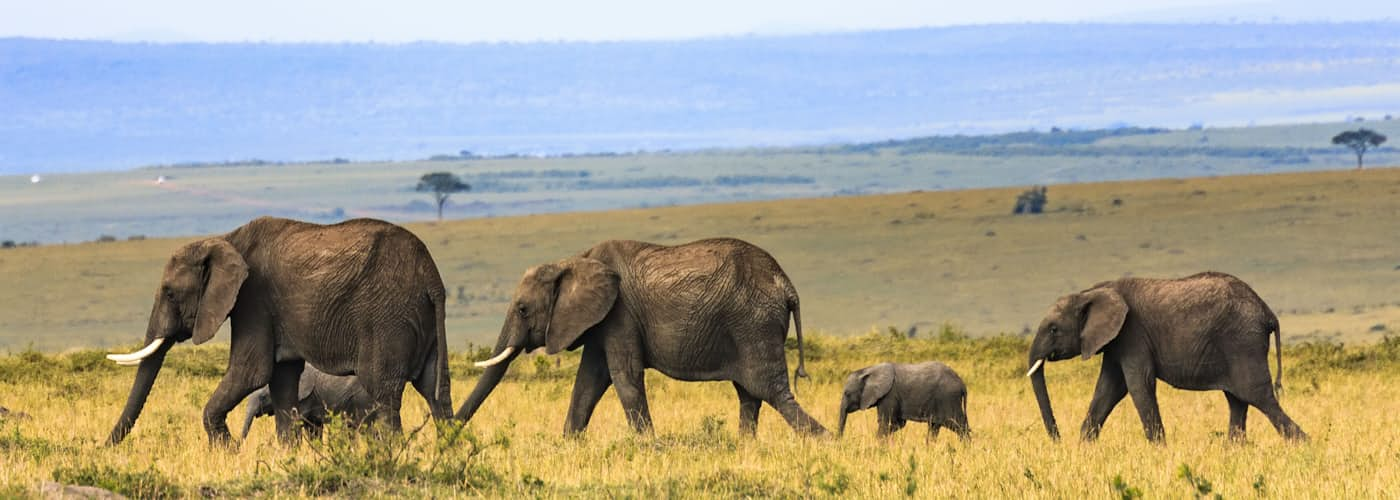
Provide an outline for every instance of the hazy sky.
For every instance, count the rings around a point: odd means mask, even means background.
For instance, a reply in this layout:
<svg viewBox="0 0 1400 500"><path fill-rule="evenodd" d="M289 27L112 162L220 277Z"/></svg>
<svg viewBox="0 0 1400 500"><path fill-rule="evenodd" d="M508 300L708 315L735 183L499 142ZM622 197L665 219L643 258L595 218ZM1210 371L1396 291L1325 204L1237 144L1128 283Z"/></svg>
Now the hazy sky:
<svg viewBox="0 0 1400 500"><path fill-rule="evenodd" d="M247 0L243 1L155 0L0 0L0 37L27 37L157 41L356 41L401 42L426 40L457 42L490 41L666 39L753 34L780 34L1016 22L1144 21L1228 21L1367 20L1400 17L1400 0L1346 1L1347 9L1334 9L1335 4L1313 0L1086 0L1072 2L1036 0L969 1L965 0L491 0L410 0L386 1L338 0Z"/></svg>

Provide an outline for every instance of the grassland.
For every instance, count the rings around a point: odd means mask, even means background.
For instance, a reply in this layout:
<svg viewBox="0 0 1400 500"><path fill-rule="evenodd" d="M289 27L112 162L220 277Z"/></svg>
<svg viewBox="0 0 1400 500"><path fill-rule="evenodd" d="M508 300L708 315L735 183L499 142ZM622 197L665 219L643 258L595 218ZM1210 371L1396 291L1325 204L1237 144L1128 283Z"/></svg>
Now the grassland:
<svg viewBox="0 0 1400 500"><path fill-rule="evenodd" d="M914 192L873 196L819 198L476 219L408 225L428 243L452 295L448 328L453 347L491 342L498 331L504 305L525 267L571 255L604 239L625 238L671 243L722 235L745 238L771 251L784 266L802 295L804 320L809 329L840 335L887 327L928 329L948 321L976 336L1021 332L1035 323L1056 297L1120 275L1175 276L1211 269L1232 273L1249 282L1280 315L1285 339L1328 338L1349 342L1372 342L1400 325L1400 168L1060 185L1050 186L1048 214L1014 217L1009 211L1019 189ZM0 305L0 349L54 351L78 346L107 347L132 343L141 336L164 259L188 238L49 246L0 251Z"/></svg>
<svg viewBox="0 0 1400 500"><path fill-rule="evenodd" d="M654 374L647 380L656 435L632 436L614 396L605 397L586 436L560 436L577 355L523 357L459 439L443 445L431 426L400 443L348 439L334 431L326 443L285 450L274 443L270 422L260 422L239 453L206 449L198 415L228 362L226 346L176 347L133 435L121 447L100 447L130 386L132 372L109 365L93 347L128 346L139 338L163 259L187 238L21 248L0 252L0 347L0 404L28 417L0 417L0 496L30 496L41 478L104 485L137 496L426 496L660 497L826 496L1035 497L1121 496L1114 484L1154 497L1190 497L1205 486L1225 496L1388 497L1400 492L1400 435L1393 431L1400 408L1400 301L1400 168L1050 186L1048 214L1009 216L1016 189L926 192L493 218L409 225L429 244L453 295L448 326L454 348L487 342L497 331L505 299L526 266L570 255L606 237L678 242L714 235L739 236L769 249L783 263L802 295L812 380L800 382L799 400L818 420L834 426L841 379L850 370L881 361L942 359L968 380L974 440L964 445L947 435L929 443L916 425L883 442L874 437L874 414L857 414L844 440L798 439L769 408L764 410L756 440L736 436L737 403L728 383L679 383ZM1283 406L1313 437L1307 444L1287 444L1252 410L1250 442L1236 445L1224 437L1228 411L1220 394L1159 390L1169 443L1147 445L1131 406L1119 406L1097 444L1052 443L1045 437L1024 372L1026 340L1019 335L1058 295L1122 275L1173 276L1206 269L1226 271L1246 279L1278 311L1286 338ZM1049 366L1048 377L1061 425L1071 437L1092 390L1098 362L1067 361ZM463 349L452 361L458 403L480 373L468 363L481 352ZM423 422L426 406L412 393L405 397L405 422ZM915 340L903 335L909 325L919 325Z"/></svg>
<svg viewBox="0 0 1400 500"><path fill-rule="evenodd" d="M1192 498L1203 485L1225 497L1383 498L1400 492L1400 435L1393 431L1400 410L1400 338L1360 348L1310 343L1286 348L1283 406L1312 437L1304 444L1285 443L1253 409L1248 443L1232 443L1224 436L1228 411L1220 393L1184 392L1163 386L1159 393L1169 442L1161 446L1147 444L1128 399L1110 418L1098 443L1052 442L1044 435L1024 372L1024 338L967 339L947 330L913 339L878 331L847 338L814 337L808 346L810 378L799 385L799 402L820 421L834 426L841 381L848 370L885 360L943 359L967 379L973 439L964 444L948 433L927 442L925 429L915 423L884 442L876 437L873 411L854 414L843 440L797 438L771 409L763 409L756 439L737 437L737 403L728 383L684 383L653 375L648 380L655 435L633 436L613 395L605 396L586 435L570 438L560 435L577 355L523 357L456 442L441 443L453 430L426 428L406 443L348 439L334 429L325 441L290 450L276 445L270 421L260 421L238 453L207 449L198 410L217 382L228 352L220 346L174 349L133 436L117 448L100 447L130 384L130 372L106 363L100 350L53 355L31 352L0 358L0 391L10 408L27 412L28 418L0 418L0 496L29 496L41 479L101 485L139 497L462 496L609 497L995 497L1018 498L1121 497L1114 482L1152 498ZM1072 432L1087 406L1098 362L1067 361L1049 366L1048 378L1062 427ZM478 374L461 354L452 362L458 400ZM405 396L405 422L423 422L426 406L412 393ZM1183 478L1184 466L1197 481Z"/></svg>
<svg viewBox="0 0 1400 500"><path fill-rule="evenodd" d="M436 215L425 194L412 191L421 174L446 170L462 176L474 190L454 197L446 212L449 219L796 198L1088 182L1352 169L1355 160L1349 149L1328 142L1339 131L1363 126L1400 138L1400 120L1385 121L1180 130L1140 129L1014 133L988 136L919 138L864 144L798 148L764 148L560 157L450 158L442 161L211 165L47 176L42 183L31 184L29 175L0 176L0 239L49 243L93 241L106 234L122 240L131 236L166 237L223 232L262 214L328 222L362 215L400 222L428 221ZM1367 154L1368 165L1400 165L1400 150L1387 146Z"/></svg>

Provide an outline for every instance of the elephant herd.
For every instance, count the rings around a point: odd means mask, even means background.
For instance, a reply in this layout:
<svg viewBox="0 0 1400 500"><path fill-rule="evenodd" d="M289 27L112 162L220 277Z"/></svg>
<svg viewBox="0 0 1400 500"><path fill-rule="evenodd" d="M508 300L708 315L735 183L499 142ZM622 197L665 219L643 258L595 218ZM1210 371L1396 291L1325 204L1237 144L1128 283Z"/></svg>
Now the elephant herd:
<svg viewBox="0 0 1400 500"><path fill-rule="evenodd" d="M279 440L294 444L304 428L315 435L330 411L399 432L402 391L407 382L427 401L433 419L470 420L521 353L544 347L546 353L583 349L564 424L564 433L584 432L602 395L612 387L633 430L646 433L652 426L644 374L648 367L680 381L731 381L738 399L740 432L753 435L762 403L768 403L798 434L823 435L828 431L798 404L790 388L784 347L790 320L797 338L798 362L793 377L805 377L800 302L795 287L774 258L760 247L732 238L707 239L673 246L618 240L605 241L574 256L526 269L513 295L491 358L477 363L484 370L465 402L453 413L445 336L445 287L425 244L407 230L386 222L359 218L328 226L263 216L230 232L184 245L170 257L156 292L142 350L107 356L118 364L139 366L124 408L107 441L121 443L136 422L171 346L184 341L206 343L227 319L232 327L229 368L203 410L203 425L211 445L232 444L225 417L239 403L249 398L242 436L257 416L274 415ZM1103 354L1102 369L1080 437L1092 441L1114 406L1131 393L1149 441L1164 439L1154 391L1157 379L1187 390L1223 390L1230 406L1230 437L1243 438L1247 406L1256 406L1286 438L1307 439L1302 430L1279 408L1267 363L1268 335L1279 337L1277 318L1248 285L1230 275L1207 272L1176 280L1124 278L1060 298L1040 325L1029 350L1029 374L1047 433L1059 437L1044 378L1044 362ZM915 364L882 363L849 373L840 402L840 430L851 412L876 407L881 436L900 429L909 420L928 423L931 437L945 427L968 439L965 383L942 362Z"/></svg>

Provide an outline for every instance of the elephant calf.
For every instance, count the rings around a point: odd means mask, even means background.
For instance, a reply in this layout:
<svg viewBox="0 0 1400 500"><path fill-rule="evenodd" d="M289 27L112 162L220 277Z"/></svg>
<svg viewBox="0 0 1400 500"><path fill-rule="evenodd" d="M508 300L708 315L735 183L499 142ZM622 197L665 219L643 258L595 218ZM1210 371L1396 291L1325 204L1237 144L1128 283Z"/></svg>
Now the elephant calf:
<svg viewBox="0 0 1400 500"><path fill-rule="evenodd" d="M332 412L346 416L348 425L355 427L366 421L375 408L375 401L361 386L355 376L339 376L326 374L307 364L299 379L298 398L294 408L301 424L312 437L318 436ZM255 417L274 415L274 407L270 390L265 386L250 395L240 438L245 441Z"/></svg>
<svg viewBox="0 0 1400 500"><path fill-rule="evenodd" d="M929 423L929 438L936 438L940 428L946 427L956 432L964 440L971 439L966 414L966 386L960 377L948 366L939 362L926 362L917 364L882 363L854 371L847 377L840 405L839 433L843 435L848 413L877 407L878 423L878 435L883 437L902 428L908 420Z"/></svg>

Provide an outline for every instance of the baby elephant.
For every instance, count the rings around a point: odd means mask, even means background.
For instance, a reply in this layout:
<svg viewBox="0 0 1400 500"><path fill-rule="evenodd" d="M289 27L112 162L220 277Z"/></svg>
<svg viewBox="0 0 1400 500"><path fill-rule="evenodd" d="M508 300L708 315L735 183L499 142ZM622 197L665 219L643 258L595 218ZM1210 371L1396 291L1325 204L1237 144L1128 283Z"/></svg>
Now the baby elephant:
<svg viewBox="0 0 1400 500"><path fill-rule="evenodd" d="M882 437L900 429L910 420L929 423L929 439L935 438L942 427L950 428L964 440L971 439L966 414L966 388L964 382L952 369L940 362L926 362L917 364L882 363L852 372L846 380L840 407L839 433L844 433L847 415L852 412L877 406L878 424L878 435Z"/></svg>
<svg viewBox="0 0 1400 500"><path fill-rule="evenodd" d="M307 364L300 377L298 389L298 400L295 407L299 421L311 437L317 437L333 412L344 416L348 425L355 428L373 412L376 403L363 388L355 376L339 376L326 374ZM274 411L269 387L265 386L250 394L240 439L245 440L255 417L274 415Z"/></svg>

